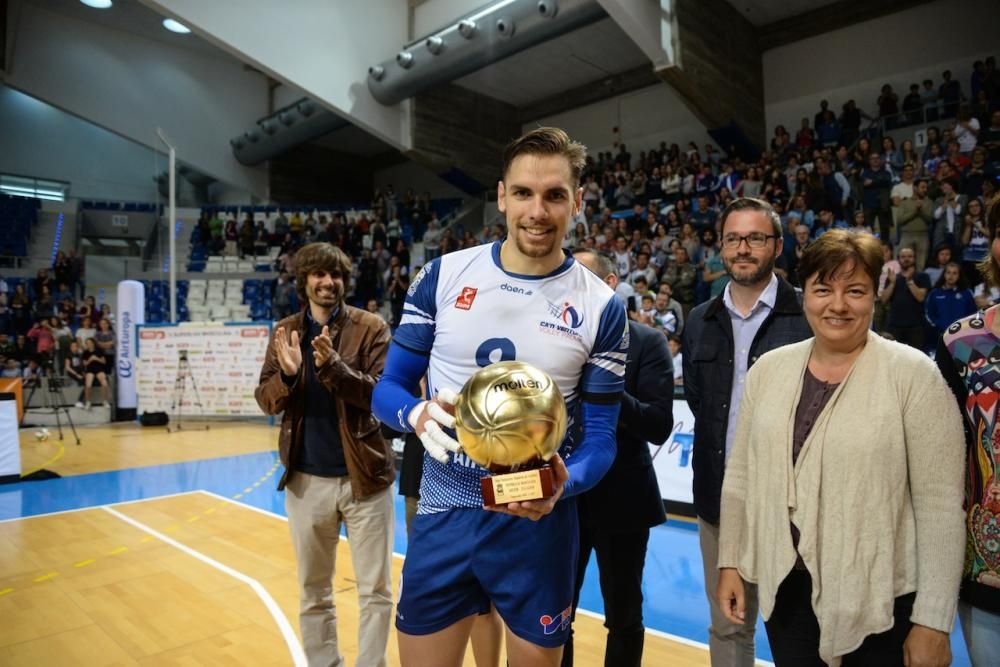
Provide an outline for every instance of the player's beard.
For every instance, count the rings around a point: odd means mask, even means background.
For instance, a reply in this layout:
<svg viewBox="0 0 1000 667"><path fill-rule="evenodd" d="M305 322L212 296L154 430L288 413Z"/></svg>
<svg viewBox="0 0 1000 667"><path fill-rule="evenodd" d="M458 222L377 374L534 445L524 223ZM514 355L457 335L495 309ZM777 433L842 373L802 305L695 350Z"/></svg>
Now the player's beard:
<svg viewBox="0 0 1000 667"><path fill-rule="evenodd" d="M732 262L723 256L723 262L727 272L732 282L745 287L753 286L761 283L764 279L769 277L773 272L776 260L776 256L772 256L763 261L751 256L737 256ZM749 273L738 273L733 266L736 260L741 260L755 264L756 268Z"/></svg>
<svg viewBox="0 0 1000 667"><path fill-rule="evenodd" d="M523 225L516 225L513 237L514 242L520 254L527 257L534 258L543 258L552 255L560 240L556 226L545 226L550 232L542 239L536 240L529 240L527 231Z"/></svg>
<svg viewBox="0 0 1000 667"><path fill-rule="evenodd" d="M342 296L339 288L335 285L328 288L319 288L307 285L306 290L308 300L324 308L336 308L340 303Z"/></svg>

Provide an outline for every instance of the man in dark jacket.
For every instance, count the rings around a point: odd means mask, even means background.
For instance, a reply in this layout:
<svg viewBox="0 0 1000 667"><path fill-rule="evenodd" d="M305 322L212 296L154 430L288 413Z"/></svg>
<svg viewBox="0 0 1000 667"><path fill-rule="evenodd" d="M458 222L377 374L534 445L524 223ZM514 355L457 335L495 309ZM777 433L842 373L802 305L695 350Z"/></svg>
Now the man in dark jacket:
<svg viewBox="0 0 1000 667"><path fill-rule="evenodd" d="M391 565L394 520L391 488L394 477L392 452L371 412L371 394L383 368L390 339L388 327L382 318L343 303L352 263L340 249L328 243L313 243L302 248L297 254L296 287L301 301L309 304L305 311L279 321L269 345L255 395L262 410L271 416L283 412L279 442L280 457L286 469L278 488L286 491L286 508L297 561L300 586L300 630L309 665L344 665L337 643L335 606L332 585L341 520L351 536L351 553L357 583L360 609L358 666L383 666L392 614Z"/></svg>
<svg viewBox="0 0 1000 667"><path fill-rule="evenodd" d="M673 427L673 365L666 338L660 330L629 320L629 348L626 359L625 386L616 433L617 451L613 465L599 484L579 497L580 546L574 602L574 616L591 551L596 551L608 633L604 665L617 667L639 667L642 659L644 636L641 583L650 529L666 520L648 443L661 444L667 440ZM612 260L585 248L574 253L574 258L599 276L614 290L619 277ZM562 667L573 665L572 633L563 653Z"/></svg>
<svg viewBox="0 0 1000 667"><path fill-rule="evenodd" d="M800 298L792 286L774 274L775 260L784 250L780 218L769 204L761 200L742 198L731 203L721 216L722 257L730 282L721 295L693 309L683 334L683 373L686 397L695 419L693 454L693 498L697 513L707 595L711 609L710 652L713 667L754 664L754 634L757 610L755 587L747 586L746 612L744 625L731 624L722 615L715 598L719 574L717 565L720 500L725 465L733 444L745 378L749 369L764 352L813 336L803 316Z"/></svg>

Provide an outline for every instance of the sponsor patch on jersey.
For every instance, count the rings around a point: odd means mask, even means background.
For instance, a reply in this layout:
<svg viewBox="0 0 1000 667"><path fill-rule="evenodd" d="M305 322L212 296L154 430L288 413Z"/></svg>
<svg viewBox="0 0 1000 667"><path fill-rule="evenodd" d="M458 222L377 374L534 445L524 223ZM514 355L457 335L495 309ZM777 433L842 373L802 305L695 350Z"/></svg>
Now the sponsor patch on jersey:
<svg viewBox="0 0 1000 667"><path fill-rule="evenodd" d="M469 310L472 306L478 290L473 287L463 287L461 293L454 304L456 308L464 310Z"/></svg>

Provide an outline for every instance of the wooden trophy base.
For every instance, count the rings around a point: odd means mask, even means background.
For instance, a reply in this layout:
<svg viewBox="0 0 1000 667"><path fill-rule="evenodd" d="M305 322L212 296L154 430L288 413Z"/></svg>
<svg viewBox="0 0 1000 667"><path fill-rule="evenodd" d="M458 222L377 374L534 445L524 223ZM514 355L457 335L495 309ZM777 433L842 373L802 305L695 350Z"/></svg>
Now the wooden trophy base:
<svg viewBox="0 0 1000 667"><path fill-rule="evenodd" d="M538 500L551 497L554 492L553 472L550 466L546 465L540 468L510 473L481 477L481 487L484 503L488 506L531 500Z"/></svg>

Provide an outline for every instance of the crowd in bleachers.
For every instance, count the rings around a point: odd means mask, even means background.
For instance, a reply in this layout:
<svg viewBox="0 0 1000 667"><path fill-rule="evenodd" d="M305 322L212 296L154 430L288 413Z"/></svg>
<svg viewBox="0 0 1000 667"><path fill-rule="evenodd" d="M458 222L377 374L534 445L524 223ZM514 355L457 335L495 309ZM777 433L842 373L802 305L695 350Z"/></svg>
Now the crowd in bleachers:
<svg viewBox="0 0 1000 667"><path fill-rule="evenodd" d="M83 387L84 391L77 403L79 407L90 407L91 385L100 385L105 406L110 402L109 381L114 366L115 346L114 316L107 304L97 305L94 296L83 296L82 263L75 252L67 253L59 251L51 269L41 268L34 279L0 277L0 377L22 379L27 390L38 386L43 375L65 376L69 384Z"/></svg>
<svg viewBox="0 0 1000 667"><path fill-rule="evenodd" d="M880 235L888 258L902 244L915 249L918 270L929 270L940 288L944 280L944 265L953 261L961 265L959 288L982 283L975 266L990 250L983 223L984 203L996 194L1000 164L1000 77L993 58L975 64L972 93L978 104L970 107L961 86L949 78L917 107L912 99L903 108L912 116L903 120L884 99L878 104L882 120L862 129L862 114L852 99L843 105L841 116L835 116L824 99L812 122L805 118L794 139L779 125L767 150L758 155L740 155L734 147L725 155L711 145L700 147L693 141L685 149L664 143L633 156L625 145L589 158L583 176L583 207L564 245L593 247L615 258L621 280L619 290L625 298L632 297L633 317L664 330L670 337L680 333L687 313L694 306L722 292L728 278L719 253L718 214L735 198L742 196L765 198L780 213L784 231L784 249L775 270L796 284L796 266L804 248L830 228ZM918 148L910 137L897 146L886 131L919 119L935 120L926 132L926 144ZM980 288L979 303L1000 298Z"/></svg>

